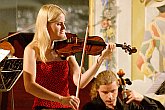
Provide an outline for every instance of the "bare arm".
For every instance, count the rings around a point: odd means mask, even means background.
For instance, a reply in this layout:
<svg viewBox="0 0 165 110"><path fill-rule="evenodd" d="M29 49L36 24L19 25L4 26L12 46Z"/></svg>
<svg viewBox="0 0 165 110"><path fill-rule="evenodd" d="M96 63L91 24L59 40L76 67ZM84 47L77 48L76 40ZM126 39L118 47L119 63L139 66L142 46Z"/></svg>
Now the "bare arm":
<svg viewBox="0 0 165 110"><path fill-rule="evenodd" d="M113 44L109 44L106 49L102 51L102 53L99 57L97 61L98 62L96 62L92 65L93 66L89 68L86 72L81 75L80 88L83 88L91 81L98 70L100 66L104 60L104 59L111 58L113 50L115 47L115 45ZM76 86L78 83L78 74L80 73L80 69L74 57L71 57L69 58L70 72L73 73L73 79Z"/></svg>
<svg viewBox="0 0 165 110"><path fill-rule="evenodd" d="M79 99L73 96L64 97L56 93L52 92L38 84L38 83L35 82L36 78L36 53L34 49L33 49L29 46L25 48L24 54L23 71L24 84L26 92L27 92L39 98L48 100L53 101L59 102L63 104L72 106L72 108L76 110L77 107L78 109L79 101L80 103ZM72 104L71 102L72 99Z"/></svg>
<svg viewBox="0 0 165 110"><path fill-rule="evenodd" d="M42 99L45 99L53 101L58 101L58 102L60 101L58 97L61 95L59 95L54 93L41 86L35 82L36 76L36 57L35 50L33 49L29 46L25 48L24 55L23 70L23 74L24 82L25 90L29 93Z"/></svg>

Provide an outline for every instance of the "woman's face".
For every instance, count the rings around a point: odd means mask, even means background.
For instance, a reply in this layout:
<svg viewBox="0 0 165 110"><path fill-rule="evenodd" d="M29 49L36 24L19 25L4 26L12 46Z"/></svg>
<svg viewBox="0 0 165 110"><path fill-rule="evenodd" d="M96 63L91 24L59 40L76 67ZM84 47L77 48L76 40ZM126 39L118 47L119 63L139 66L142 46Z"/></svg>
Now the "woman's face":
<svg viewBox="0 0 165 110"><path fill-rule="evenodd" d="M51 41L56 40L62 40L66 39L65 30L66 29L65 25L64 21L65 23L65 16L62 12L58 17L56 22L50 22L52 23L49 22L47 27L50 37Z"/></svg>

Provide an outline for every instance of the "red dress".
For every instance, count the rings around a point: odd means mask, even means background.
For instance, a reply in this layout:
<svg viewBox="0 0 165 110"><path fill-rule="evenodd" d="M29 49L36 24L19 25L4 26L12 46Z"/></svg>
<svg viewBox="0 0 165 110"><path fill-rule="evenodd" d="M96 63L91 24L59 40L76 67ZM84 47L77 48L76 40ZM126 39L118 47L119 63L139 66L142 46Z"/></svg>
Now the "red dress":
<svg viewBox="0 0 165 110"><path fill-rule="evenodd" d="M47 89L63 96L69 96L68 80L68 76L69 70L68 62L67 60L63 60L61 61L55 61L47 62L46 64L40 61L37 62L36 82ZM49 108L71 108L68 106L63 105L60 103L51 101L42 99L35 97L34 100L33 108L35 108L37 106L41 106Z"/></svg>

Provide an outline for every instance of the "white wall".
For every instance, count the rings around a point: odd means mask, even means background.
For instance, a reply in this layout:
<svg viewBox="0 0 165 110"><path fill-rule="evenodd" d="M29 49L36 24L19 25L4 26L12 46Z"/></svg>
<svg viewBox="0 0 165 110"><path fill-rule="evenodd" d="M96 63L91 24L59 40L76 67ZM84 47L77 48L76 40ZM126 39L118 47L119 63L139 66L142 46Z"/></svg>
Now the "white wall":
<svg viewBox="0 0 165 110"><path fill-rule="evenodd" d="M117 0L117 5L120 11L117 15L117 22L116 26L117 28L116 39L116 43L120 43L123 44L125 42L131 45L131 0L124 0L124 3L123 0ZM117 56L116 55L117 64L116 73L119 69L123 69L126 74L125 77L130 77L131 71L131 56L123 50L121 48L117 48L116 50ZM100 24L102 12L103 6L101 4L101 0L95 0L95 10L94 8L95 15L94 20L95 24L94 31L94 35L98 36L102 36L102 33L100 31ZM103 65L98 71L98 73L103 70L105 70L105 66ZM92 60L96 61L97 57Z"/></svg>
<svg viewBox="0 0 165 110"><path fill-rule="evenodd" d="M122 43L126 42L126 43L131 45L131 0L117 0L117 5L121 11L122 12L118 13L117 18L117 43ZM118 48L117 51L117 64L118 68L117 70L121 68L122 69L123 69L126 74L125 77L130 77L131 71L131 56L126 53L122 50L120 49L122 48Z"/></svg>

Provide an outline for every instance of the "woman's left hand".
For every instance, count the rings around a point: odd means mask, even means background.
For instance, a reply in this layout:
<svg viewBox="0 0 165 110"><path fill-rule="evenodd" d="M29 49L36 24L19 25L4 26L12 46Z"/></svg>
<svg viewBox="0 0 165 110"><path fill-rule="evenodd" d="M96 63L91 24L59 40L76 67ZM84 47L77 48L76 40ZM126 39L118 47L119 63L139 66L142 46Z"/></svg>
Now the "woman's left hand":
<svg viewBox="0 0 165 110"><path fill-rule="evenodd" d="M112 58L112 54L116 46L114 43L110 43L105 47L107 48L103 50L101 56L105 59L111 59Z"/></svg>

